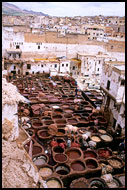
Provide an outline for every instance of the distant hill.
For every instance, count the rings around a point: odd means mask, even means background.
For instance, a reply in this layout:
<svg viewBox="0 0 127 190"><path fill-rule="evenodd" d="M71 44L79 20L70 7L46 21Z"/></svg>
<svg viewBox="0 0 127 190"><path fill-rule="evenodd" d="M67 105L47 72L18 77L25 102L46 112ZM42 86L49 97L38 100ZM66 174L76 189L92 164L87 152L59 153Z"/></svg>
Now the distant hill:
<svg viewBox="0 0 127 190"><path fill-rule="evenodd" d="M2 14L6 15L15 16L29 15L44 16L50 16L47 14L45 14L41 12L38 12L30 10L31 11L26 10L22 10L16 6L12 4L4 2L2 2Z"/></svg>

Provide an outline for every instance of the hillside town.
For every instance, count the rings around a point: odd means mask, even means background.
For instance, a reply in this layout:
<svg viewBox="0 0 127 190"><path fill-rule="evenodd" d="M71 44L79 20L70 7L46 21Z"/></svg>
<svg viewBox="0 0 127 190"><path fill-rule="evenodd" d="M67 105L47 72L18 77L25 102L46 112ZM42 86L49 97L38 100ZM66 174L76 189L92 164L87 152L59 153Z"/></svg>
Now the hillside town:
<svg viewBox="0 0 127 190"><path fill-rule="evenodd" d="M2 188L89 188L125 188L125 17L115 16L82 16L68 17L44 16L28 15L14 16L3 14L2 17Z"/></svg>

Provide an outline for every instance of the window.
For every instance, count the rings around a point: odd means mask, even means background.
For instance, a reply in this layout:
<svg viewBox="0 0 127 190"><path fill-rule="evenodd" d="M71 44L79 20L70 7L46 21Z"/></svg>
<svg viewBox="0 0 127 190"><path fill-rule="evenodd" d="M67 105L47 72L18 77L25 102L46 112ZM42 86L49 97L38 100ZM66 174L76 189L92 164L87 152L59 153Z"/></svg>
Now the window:
<svg viewBox="0 0 127 190"><path fill-rule="evenodd" d="M18 74L20 74L20 70L18 70Z"/></svg>
<svg viewBox="0 0 127 190"><path fill-rule="evenodd" d="M34 74L34 71L31 73Z"/></svg>
<svg viewBox="0 0 127 190"><path fill-rule="evenodd" d="M99 59L99 65L101 61Z"/></svg>
<svg viewBox="0 0 127 190"><path fill-rule="evenodd" d="M111 49L113 49L113 46L111 46Z"/></svg>
<svg viewBox="0 0 127 190"><path fill-rule="evenodd" d="M99 71L99 68L96 70Z"/></svg>
<svg viewBox="0 0 127 190"><path fill-rule="evenodd" d="M16 66L14 66L14 71L16 68Z"/></svg>
<svg viewBox="0 0 127 190"><path fill-rule="evenodd" d="M57 64L56 63L54 67L57 68Z"/></svg>
<svg viewBox="0 0 127 190"><path fill-rule="evenodd" d="M68 64L66 64L66 67L68 67Z"/></svg>
<svg viewBox="0 0 127 190"><path fill-rule="evenodd" d="M16 45L16 49L19 49L21 47L18 45Z"/></svg>
<svg viewBox="0 0 127 190"><path fill-rule="evenodd" d="M38 49L40 49L40 46L38 46Z"/></svg>
<svg viewBox="0 0 127 190"><path fill-rule="evenodd" d="M125 84L125 80L121 80L121 86L124 86Z"/></svg>
<svg viewBox="0 0 127 190"><path fill-rule="evenodd" d="M43 67L43 65L40 66Z"/></svg>
<svg viewBox="0 0 127 190"><path fill-rule="evenodd" d="M75 70L75 66L73 66L72 70Z"/></svg>
<svg viewBox="0 0 127 190"><path fill-rule="evenodd" d="M107 84L107 90L109 90L110 86L110 81L108 79Z"/></svg>
<svg viewBox="0 0 127 190"><path fill-rule="evenodd" d="M27 69L31 69L31 65L29 64L27 64Z"/></svg>
<svg viewBox="0 0 127 190"><path fill-rule="evenodd" d="M64 64L62 64L62 67L64 67Z"/></svg>
<svg viewBox="0 0 127 190"><path fill-rule="evenodd" d="M29 75L29 72L26 72L26 75Z"/></svg>

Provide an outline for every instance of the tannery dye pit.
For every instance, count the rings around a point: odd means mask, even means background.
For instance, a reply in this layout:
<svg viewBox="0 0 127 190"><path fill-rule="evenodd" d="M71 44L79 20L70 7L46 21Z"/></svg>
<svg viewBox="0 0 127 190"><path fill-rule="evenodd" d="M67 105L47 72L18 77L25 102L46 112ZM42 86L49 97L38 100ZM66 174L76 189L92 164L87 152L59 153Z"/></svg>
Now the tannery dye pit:
<svg viewBox="0 0 127 190"><path fill-rule="evenodd" d="M77 86L74 79L70 77L59 76L50 78L45 74L41 76L26 76L24 81L22 78L18 77L14 81L19 91L29 99L31 103L25 104L21 102L18 106L18 110L19 122L27 133L30 135L30 140L23 145L26 151L32 158L33 163L37 166L38 171L48 188L63 188L61 187L74 188L104 188L108 186L105 181L101 179L103 168L100 161L103 160L107 162L110 166L114 168L112 175L116 177L120 181L121 187L124 186L124 180L122 176L118 176L124 173L124 161L119 157L114 155L113 152L116 148L114 138L108 129L106 118L103 113L98 111L95 113L95 107L87 100L83 94L84 92L75 95L75 90ZM56 83L57 87L53 89L52 80ZM96 101L93 97L90 101ZM100 97L99 93L98 97Z"/></svg>

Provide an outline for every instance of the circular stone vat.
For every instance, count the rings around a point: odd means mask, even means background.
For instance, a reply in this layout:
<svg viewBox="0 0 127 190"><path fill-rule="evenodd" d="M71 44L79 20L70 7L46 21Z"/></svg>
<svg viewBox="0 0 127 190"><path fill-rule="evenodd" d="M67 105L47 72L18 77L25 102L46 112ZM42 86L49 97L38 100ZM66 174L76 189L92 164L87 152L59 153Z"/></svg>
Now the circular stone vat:
<svg viewBox="0 0 127 190"><path fill-rule="evenodd" d="M48 159L46 155L39 155L41 156L37 156L32 159L34 164L38 167L43 165L48 162Z"/></svg>
<svg viewBox="0 0 127 190"><path fill-rule="evenodd" d="M58 115L60 114L61 115L63 111L62 109L55 109L54 112L57 116Z"/></svg>
<svg viewBox="0 0 127 190"><path fill-rule="evenodd" d="M93 151L91 150L87 150L85 151L84 152L84 158L92 157L93 158L97 158L97 154Z"/></svg>
<svg viewBox="0 0 127 190"><path fill-rule="evenodd" d="M83 178L79 178L72 181L70 185L70 188L88 188L88 185L86 179L82 177Z"/></svg>
<svg viewBox="0 0 127 190"><path fill-rule="evenodd" d="M58 146L54 147L53 148L53 152L56 153L63 153L64 151L64 149L62 147Z"/></svg>
<svg viewBox="0 0 127 190"><path fill-rule="evenodd" d="M35 145L33 146L32 155L34 155L38 154L42 152L42 148L39 146Z"/></svg>
<svg viewBox="0 0 127 190"><path fill-rule="evenodd" d="M98 128L98 132L102 134L106 134L107 133L106 130L105 130L102 128L100 128L99 130Z"/></svg>
<svg viewBox="0 0 127 190"><path fill-rule="evenodd" d="M63 163L67 162L68 158L66 154L59 153L61 154L55 154L54 159L57 163Z"/></svg>
<svg viewBox="0 0 127 190"><path fill-rule="evenodd" d="M99 189L104 188L106 187L106 184L104 180L100 179L96 178L98 179L94 178L96 179L90 180L89 187L90 188L101 188Z"/></svg>
<svg viewBox="0 0 127 190"><path fill-rule="evenodd" d="M84 171L85 170L85 166L84 163L78 160L76 161L75 161L71 164L71 168L75 171Z"/></svg>
<svg viewBox="0 0 127 190"><path fill-rule="evenodd" d="M47 120L43 122L45 123L43 124L47 125L54 124L54 121L50 120Z"/></svg>
<svg viewBox="0 0 127 190"><path fill-rule="evenodd" d="M106 148L103 148L98 150L98 155L103 158L107 158L106 159L112 155L112 152Z"/></svg>
<svg viewBox="0 0 127 190"><path fill-rule="evenodd" d="M81 115L79 114L74 114L73 117L77 119L80 119L81 117Z"/></svg>
<svg viewBox="0 0 127 190"><path fill-rule="evenodd" d="M70 124L76 124L77 122L77 120L73 118L69 119L66 121Z"/></svg>
<svg viewBox="0 0 127 190"><path fill-rule="evenodd" d="M72 116L72 114L70 113L65 113L64 116L66 118L71 118Z"/></svg>
<svg viewBox="0 0 127 190"><path fill-rule="evenodd" d="M93 160L95 159L88 158L85 162L86 162L86 166L90 169L94 169L98 167L97 161Z"/></svg>
<svg viewBox="0 0 127 190"><path fill-rule="evenodd" d="M104 134L100 136L101 139L106 142L112 142L113 140L112 136L108 134Z"/></svg>
<svg viewBox="0 0 127 190"><path fill-rule="evenodd" d="M60 179L59 179L55 177L52 177L46 180L46 184L48 188L62 188L63 186L63 185Z"/></svg>
<svg viewBox="0 0 127 190"><path fill-rule="evenodd" d="M110 165L115 169L121 169L123 166L122 160L116 157L111 157L113 158L110 158L107 160Z"/></svg>
<svg viewBox="0 0 127 190"><path fill-rule="evenodd" d="M69 174L70 170L69 166L65 165L60 165L56 167L55 170L57 174L61 175L65 175Z"/></svg>
<svg viewBox="0 0 127 190"><path fill-rule="evenodd" d="M67 104L63 104L62 107L63 109L71 107Z"/></svg>
<svg viewBox="0 0 127 190"><path fill-rule="evenodd" d="M81 151L78 149L74 148L70 148L70 149L66 151L67 156L71 159L76 159L81 157Z"/></svg>
<svg viewBox="0 0 127 190"><path fill-rule="evenodd" d="M32 127L36 129L42 127L43 125L41 121L37 120L38 121L33 121L32 126Z"/></svg>
<svg viewBox="0 0 127 190"><path fill-rule="evenodd" d="M56 135L57 136L64 136L65 134L65 130L63 129L58 129L58 131Z"/></svg>
<svg viewBox="0 0 127 190"><path fill-rule="evenodd" d="M50 139L51 137L48 133L48 131L46 130L40 130L36 132L38 133L37 134L40 139Z"/></svg>
<svg viewBox="0 0 127 190"><path fill-rule="evenodd" d="M40 176L46 178L44 177L48 177L52 175L53 173L53 172L52 168L48 166L43 166L45 167L41 167L39 171Z"/></svg>
<svg viewBox="0 0 127 190"><path fill-rule="evenodd" d="M99 136L93 135L95 136L91 136L91 140L97 143L101 142L101 140Z"/></svg>
<svg viewBox="0 0 127 190"><path fill-rule="evenodd" d="M65 124L66 122L66 120L62 119L56 120L56 123L59 124Z"/></svg>
<svg viewBox="0 0 127 190"><path fill-rule="evenodd" d="M85 106L84 109L89 112L93 112L92 111L93 108L89 106Z"/></svg>
<svg viewBox="0 0 127 190"><path fill-rule="evenodd" d="M64 112L69 113L73 113L73 110L71 109L64 109Z"/></svg>
<svg viewBox="0 0 127 190"><path fill-rule="evenodd" d="M62 115L53 115L52 118L55 119L61 119L62 117Z"/></svg>

